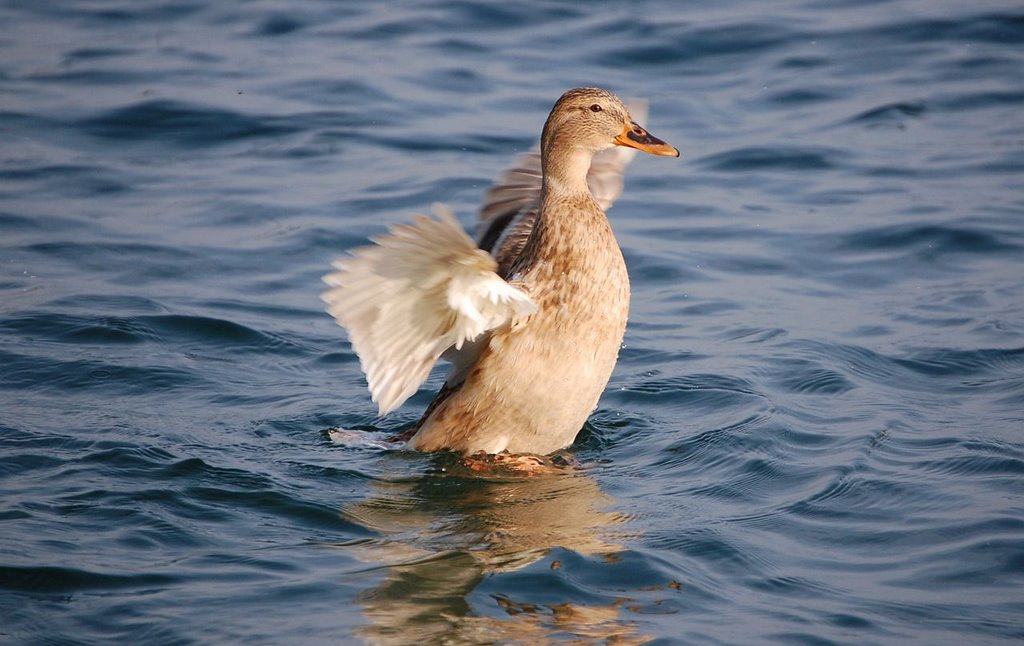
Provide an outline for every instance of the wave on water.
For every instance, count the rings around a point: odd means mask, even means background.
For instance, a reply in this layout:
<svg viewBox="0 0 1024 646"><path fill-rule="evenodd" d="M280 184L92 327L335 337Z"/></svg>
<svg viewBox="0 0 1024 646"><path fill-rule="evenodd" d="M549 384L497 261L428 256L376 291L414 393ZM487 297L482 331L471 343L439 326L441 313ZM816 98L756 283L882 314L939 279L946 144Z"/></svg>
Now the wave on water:
<svg viewBox="0 0 1024 646"><path fill-rule="evenodd" d="M1024 302L1022 217L1024 13L1013 0L959 6L923 1L751 2L562 5L549 3L200 3L66 2L6 4L0 51L0 523L0 634L5 643L218 642L517 643L873 644L1018 643L1024 636L1022 479L1024 471ZM378 418L355 354L318 299L331 260L439 200L451 205L468 227L486 188L519 153L533 147L554 98L578 85L598 85L649 101L651 129L683 152L671 165L638 158L609 217L632 277L628 333L608 389L574 445L531 475L482 460L409 452L387 440L413 425L443 380L443 367L398 412Z"/></svg>

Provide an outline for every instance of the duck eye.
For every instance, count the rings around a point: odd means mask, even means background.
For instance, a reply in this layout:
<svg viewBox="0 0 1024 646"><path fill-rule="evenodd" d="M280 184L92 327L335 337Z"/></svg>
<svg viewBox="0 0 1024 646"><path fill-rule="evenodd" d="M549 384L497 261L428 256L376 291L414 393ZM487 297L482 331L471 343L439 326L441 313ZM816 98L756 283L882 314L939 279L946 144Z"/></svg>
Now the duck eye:
<svg viewBox="0 0 1024 646"><path fill-rule="evenodd" d="M600 112L603 110L602 109L601 105L597 104L592 104L589 109L593 112Z"/></svg>

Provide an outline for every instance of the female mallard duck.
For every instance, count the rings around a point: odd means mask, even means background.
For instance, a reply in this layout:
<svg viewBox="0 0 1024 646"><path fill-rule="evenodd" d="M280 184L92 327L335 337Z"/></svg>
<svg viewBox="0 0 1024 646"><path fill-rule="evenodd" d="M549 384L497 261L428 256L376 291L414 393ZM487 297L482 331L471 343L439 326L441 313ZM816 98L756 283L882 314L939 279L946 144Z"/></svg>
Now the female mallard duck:
<svg viewBox="0 0 1024 646"><path fill-rule="evenodd" d="M466 453L550 453L570 445L597 403L610 377L624 336L629 304L629 280L622 255L603 209L617 196L622 161L604 159L612 168L610 181L591 170L595 153L620 145L658 155L679 156L678 150L644 131L617 97L602 89L580 88L567 91L555 104L543 128L541 140L539 205L531 181L530 163L507 173L481 212L480 247L469 238L449 211L436 207L438 220L418 215L415 224L398 226L334 265L337 271L326 276L328 312L347 330L381 414L388 413L416 392L440 357L453 363L445 384L416 425L407 446L426 451L449 449ZM588 185L588 170L600 194L597 200Z"/></svg>

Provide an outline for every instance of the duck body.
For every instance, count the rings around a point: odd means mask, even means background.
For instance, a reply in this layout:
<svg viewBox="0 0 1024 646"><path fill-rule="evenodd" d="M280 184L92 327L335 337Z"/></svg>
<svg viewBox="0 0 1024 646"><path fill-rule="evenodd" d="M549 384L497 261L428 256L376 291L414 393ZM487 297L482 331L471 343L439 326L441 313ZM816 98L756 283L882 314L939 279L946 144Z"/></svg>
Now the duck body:
<svg viewBox="0 0 1024 646"><path fill-rule="evenodd" d="M481 250L460 230L434 231L459 226L449 215L438 222L422 218L417 226L394 229L391 237L377 239L379 247L355 251L355 258L334 264L341 270L324 278L335 288L324 294L331 313L348 331L382 413L400 404L425 378L431 364L442 356L454 364L447 381L414 428L407 446L423 451L452 450L467 453L549 454L572 443L609 381L625 333L631 287L622 253L602 207L618 195L593 194L587 180L594 156L617 144L659 155L678 156L678 150L651 136L635 123L620 99L602 89L580 88L564 93L551 111L541 136L539 198L512 217L484 218ZM400 254L414 252L418 243L432 260L415 263ZM617 190L621 190L621 163L618 167Z"/></svg>
<svg viewBox="0 0 1024 646"><path fill-rule="evenodd" d="M526 319L493 332L461 386L443 393L422 419L408 446L423 450L453 449L467 453L549 453L570 445L590 414L594 410L614 368L626 326L630 294L629 281L624 260L607 218L589 195L547 197L519 262L511 266L512 283L524 289L538 309Z"/></svg>

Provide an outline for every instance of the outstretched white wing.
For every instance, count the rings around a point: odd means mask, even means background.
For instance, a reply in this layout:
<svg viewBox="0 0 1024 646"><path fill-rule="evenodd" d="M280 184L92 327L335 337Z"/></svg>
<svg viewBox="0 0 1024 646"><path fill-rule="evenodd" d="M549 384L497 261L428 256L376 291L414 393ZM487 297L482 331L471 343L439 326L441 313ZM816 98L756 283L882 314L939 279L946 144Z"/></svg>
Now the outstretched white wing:
<svg viewBox="0 0 1024 646"><path fill-rule="evenodd" d="M382 415L398 407L419 388L440 356L452 346L457 350L486 331L494 329L537 310L526 293L497 276L495 259L477 247L447 208L435 204L436 219L417 214L414 224L392 226L389 234L372 239L377 245L354 249L351 256L332 263L337 270L323 278L331 288L322 295L329 313L346 329L368 381L370 392Z"/></svg>

